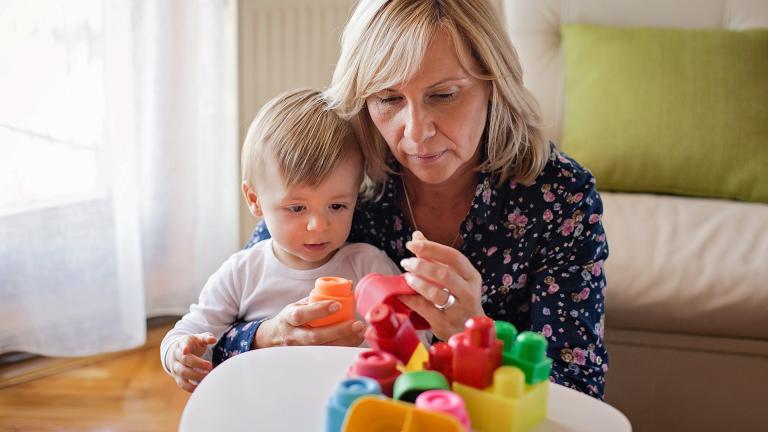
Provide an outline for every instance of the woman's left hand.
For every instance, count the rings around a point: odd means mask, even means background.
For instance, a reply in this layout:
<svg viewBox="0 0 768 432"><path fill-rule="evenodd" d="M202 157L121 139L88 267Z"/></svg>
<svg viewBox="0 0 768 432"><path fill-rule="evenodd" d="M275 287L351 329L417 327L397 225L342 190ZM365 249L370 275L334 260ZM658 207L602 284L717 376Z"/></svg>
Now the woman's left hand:
<svg viewBox="0 0 768 432"><path fill-rule="evenodd" d="M398 296L404 304L419 314L429 322L433 335L446 342L450 336L463 331L465 322L470 318L485 314L480 303L482 280L480 274L463 254L456 249L426 239L420 231L415 231L412 238L405 246L417 257L403 259L400 263L407 272L405 276L407 282L419 295ZM436 305L448 305L450 294L454 297L453 303L441 310Z"/></svg>

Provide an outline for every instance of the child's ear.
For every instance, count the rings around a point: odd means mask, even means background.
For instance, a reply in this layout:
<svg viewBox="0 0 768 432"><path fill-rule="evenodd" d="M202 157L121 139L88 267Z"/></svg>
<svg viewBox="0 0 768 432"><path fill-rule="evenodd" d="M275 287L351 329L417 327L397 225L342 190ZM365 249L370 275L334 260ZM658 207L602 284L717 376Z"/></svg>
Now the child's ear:
<svg viewBox="0 0 768 432"><path fill-rule="evenodd" d="M242 191L248 207L251 214L257 217L262 217L263 213L260 205L258 197L254 188L245 181L242 184Z"/></svg>

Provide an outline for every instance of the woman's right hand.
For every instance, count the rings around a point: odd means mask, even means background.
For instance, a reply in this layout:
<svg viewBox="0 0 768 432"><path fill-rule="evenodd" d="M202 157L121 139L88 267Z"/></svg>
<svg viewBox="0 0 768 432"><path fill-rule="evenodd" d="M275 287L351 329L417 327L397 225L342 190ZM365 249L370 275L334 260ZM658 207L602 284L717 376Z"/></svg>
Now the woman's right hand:
<svg viewBox="0 0 768 432"><path fill-rule="evenodd" d="M287 306L276 316L261 323L254 337L253 348L293 345L324 345L347 346L358 346L363 342L365 327L361 321L348 321L328 326L314 328L305 325L309 322L327 316L339 310L341 306L338 302L326 300L308 304L308 297Z"/></svg>

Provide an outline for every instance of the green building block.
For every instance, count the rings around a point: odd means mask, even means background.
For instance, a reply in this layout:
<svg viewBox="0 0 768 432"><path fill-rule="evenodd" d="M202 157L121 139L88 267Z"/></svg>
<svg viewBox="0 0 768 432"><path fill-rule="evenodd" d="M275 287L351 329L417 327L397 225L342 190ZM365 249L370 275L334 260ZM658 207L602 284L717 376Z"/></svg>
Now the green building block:
<svg viewBox="0 0 768 432"><path fill-rule="evenodd" d="M414 403L419 394L425 391L435 389L450 390L451 388L446 379L440 372L428 370L423 371L407 372L400 375L396 380L394 384L393 399Z"/></svg>
<svg viewBox="0 0 768 432"><path fill-rule="evenodd" d="M510 323L505 321L497 320L495 322L497 339L502 340L504 347L502 353L502 365L512 365L512 348L518 333L517 329Z"/></svg>
<svg viewBox="0 0 768 432"><path fill-rule="evenodd" d="M534 332L526 331L518 335L515 342L512 346L512 350L510 358L510 364L519 368L524 372L526 384L532 385L548 379L550 374L552 364L552 360L546 356L547 348L547 342L543 335Z"/></svg>

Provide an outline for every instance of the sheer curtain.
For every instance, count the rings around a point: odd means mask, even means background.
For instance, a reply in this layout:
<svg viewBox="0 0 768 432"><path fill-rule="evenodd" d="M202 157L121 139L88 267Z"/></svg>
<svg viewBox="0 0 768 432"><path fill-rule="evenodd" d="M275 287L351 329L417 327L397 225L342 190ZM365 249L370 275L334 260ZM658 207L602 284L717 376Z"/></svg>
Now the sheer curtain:
<svg viewBox="0 0 768 432"><path fill-rule="evenodd" d="M184 313L208 277L238 245L238 207L236 2L223 0L167 1L88 0L47 2L43 8L23 0L8 0L0 4L0 255L0 352L23 351L54 356L77 356L128 348L143 343L147 316Z"/></svg>

